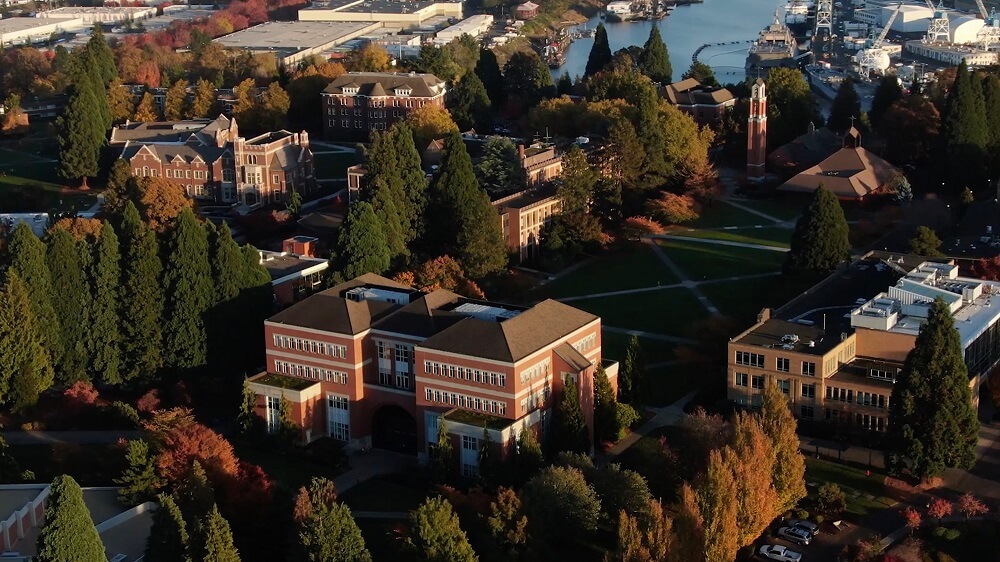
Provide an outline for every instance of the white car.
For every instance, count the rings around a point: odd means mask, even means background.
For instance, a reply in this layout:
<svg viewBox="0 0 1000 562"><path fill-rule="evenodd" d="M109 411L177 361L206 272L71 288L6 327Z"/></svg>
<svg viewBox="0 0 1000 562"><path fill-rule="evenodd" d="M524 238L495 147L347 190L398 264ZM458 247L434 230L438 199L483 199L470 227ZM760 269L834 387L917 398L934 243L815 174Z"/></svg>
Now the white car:
<svg viewBox="0 0 1000 562"><path fill-rule="evenodd" d="M812 536L809 532L798 527L781 527L777 534L782 538L801 545L808 545L811 541Z"/></svg>
<svg viewBox="0 0 1000 562"><path fill-rule="evenodd" d="M802 557L801 553L787 549L787 547L779 545L763 545L759 551L760 555L770 560L773 560L779 562L800 562Z"/></svg>
<svg viewBox="0 0 1000 562"><path fill-rule="evenodd" d="M786 525L792 527L796 527L804 530L814 536L819 533L819 527L816 523L806 520L790 519L792 520L787 521Z"/></svg>

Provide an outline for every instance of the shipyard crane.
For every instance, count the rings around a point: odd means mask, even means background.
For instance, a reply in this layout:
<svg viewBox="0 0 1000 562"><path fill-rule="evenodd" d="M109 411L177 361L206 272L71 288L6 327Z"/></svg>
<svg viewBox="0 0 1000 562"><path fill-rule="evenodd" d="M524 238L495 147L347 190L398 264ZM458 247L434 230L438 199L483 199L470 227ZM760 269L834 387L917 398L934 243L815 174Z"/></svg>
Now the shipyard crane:
<svg viewBox="0 0 1000 562"><path fill-rule="evenodd" d="M880 74L886 70L889 66L889 56L883 48L883 43L902 6L901 2L899 3L881 32L871 44L859 52L857 59L861 75L867 79L873 70Z"/></svg>
<svg viewBox="0 0 1000 562"><path fill-rule="evenodd" d="M983 50L988 50L1000 40L1000 19L994 10L987 12L982 0L976 0L977 6L984 21L984 25L977 34L977 42Z"/></svg>
<svg viewBox="0 0 1000 562"><path fill-rule="evenodd" d="M815 19L815 36L819 38L821 29L825 29L828 35L833 34L833 0L818 0L817 5Z"/></svg>
<svg viewBox="0 0 1000 562"><path fill-rule="evenodd" d="M950 42L950 25L947 13L944 8L942 1L936 9L932 0L926 0L927 5L932 12L932 17L929 21L927 34L924 41L932 43L939 42Z"/></svg>

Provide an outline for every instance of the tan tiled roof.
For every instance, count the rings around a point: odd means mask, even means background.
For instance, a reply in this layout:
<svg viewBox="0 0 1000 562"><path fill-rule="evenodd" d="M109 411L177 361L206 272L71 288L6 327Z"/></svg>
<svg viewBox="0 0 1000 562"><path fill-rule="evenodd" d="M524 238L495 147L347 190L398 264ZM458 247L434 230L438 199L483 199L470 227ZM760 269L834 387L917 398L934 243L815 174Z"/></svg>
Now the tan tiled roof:
<svg viewBox="0 0 1000 562"><path fill-rule="evenodd" d="M407 87L412 90L411 97L434 97L443 91L444 82L432 74L353 72L339 76L324 89L323 94L342 94L345 87L359 87L359 94L368 96L377 95L387 95L386 93L400 87Z"/></svg>
<svg viewBox="0 0 1000 562"><path fill-rule="evenodd" d="M374 328L381 331L405 334L422 337L429 337L455 324L464 319L465 315L447 310L440 310L443 306L457 303L461 297L451 291L439 289L421 297L397 310L377 322Z"/></svg>
<svg viewBox="0 0 1000 562"><path fill-rule="evenodd" d="M734 100L735 96L727 89L723 88L711 89L702 85L699 81L693 78L688 78L683 80L664 86L664 95L673 105L721 104Z"/></svg>
<svg viewBox="0 0 1000 562"><path fill-rule="evenodd" d="M356 335L370 328L373 321L384 316L400 306L380 301L370 300L359 302L344 299L330 289L295 304L270 318L269 322L313 329L345 335Z"/></svg>
<svg viewBox="0 0 1000 562"><path fill-rule="evenodd" d="M813 167L806 169L778 187L779 190L797 192L814 192L821 184L840 198L849 199L860 199L884 187L900 172L896 167L864 148L843 148Z"/></svg>

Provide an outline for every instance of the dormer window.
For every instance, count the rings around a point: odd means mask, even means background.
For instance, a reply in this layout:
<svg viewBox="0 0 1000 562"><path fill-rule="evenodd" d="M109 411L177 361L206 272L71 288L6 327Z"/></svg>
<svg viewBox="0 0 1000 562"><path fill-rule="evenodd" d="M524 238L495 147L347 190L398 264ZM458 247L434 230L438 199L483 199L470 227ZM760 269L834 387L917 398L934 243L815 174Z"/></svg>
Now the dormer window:
<svg viewBox="0 0 1000 562"><path fill-rule="evenodd" d="M396 87L395 92L397 96L410 96L412 93L412 89L407 87L402 87L404 88L397 88Z"/></svg>
<svg viewBox="0 0 1000 562"><path fill-rule="evenodd" d="M347 95L357 95L359 92L360 88L356 86L351 86L353 87L344 87L343 89L343 93Z"/></svg>

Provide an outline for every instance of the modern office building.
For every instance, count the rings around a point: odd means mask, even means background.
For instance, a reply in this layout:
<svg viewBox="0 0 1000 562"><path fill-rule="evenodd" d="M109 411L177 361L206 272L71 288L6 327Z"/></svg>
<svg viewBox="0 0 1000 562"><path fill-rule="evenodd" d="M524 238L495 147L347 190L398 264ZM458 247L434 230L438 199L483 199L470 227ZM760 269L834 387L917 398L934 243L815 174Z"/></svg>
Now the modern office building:
<svg viewBox="0 0 1000 562"><path fill-rule="evenodd" d="M397 121L404 120L413 110L429 105L444 107L447 83L431 74L399 73L351 72L338 77L321 93L325 117L324 130L327 140L367 140L371 131L385 130Z"/></svg>
<svg viewBox="0 0 1000 562"><path fill-rule="evenodd" d="M293 419L301 426L304 443L326 435L353 448L371 446L426 457L436 443L439 423L443 418L460 454L462 473L472 477L477 472L479 446L485 428L500 454L506 454L522 428L544 434L551 418L550 409L569 379L576 381L586 419L593 426L593 377L603 372L616 388L618 364L602 360L600 318L550 299L529 308L464 298L446 290L423 292L371 273L313 295L265 321L266 371L251 378L249 384L257 395L257 411L274 430L282 400L289 401Z"/></svg>
<svg viewBox="0 0 1000 562"><path fill-rule="evenodd" d="M993 297L1000 294L1000 283L960 276L958 266L949 260L930 261L918 256L895 256L873 251L772 314L765 309L756 324L729 341L728 348L728 398L737 404L750 407L758 405L765 384L776 384L789 398L793 413L803 420L826 420L878 431L886 429L893 385L935 299L943 300L953 315L965 355L974 405L978 406L979 389L1000 358L1000 302L994 304Z"/></svg>

